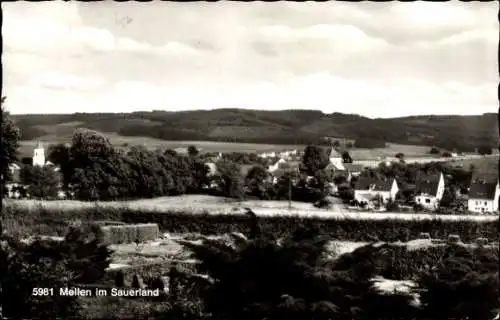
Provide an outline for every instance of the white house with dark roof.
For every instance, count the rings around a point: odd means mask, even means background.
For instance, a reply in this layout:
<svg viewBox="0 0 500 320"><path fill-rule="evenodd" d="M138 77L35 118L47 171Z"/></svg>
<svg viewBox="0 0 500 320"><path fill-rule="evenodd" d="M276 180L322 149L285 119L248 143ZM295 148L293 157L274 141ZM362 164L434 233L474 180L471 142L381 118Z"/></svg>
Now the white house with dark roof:
<svg viewBox="0 0 500 320"><path fill-rule="evenodd" d="M416 188L415 203L421 205L424 209L431 210L437 210L444 193L445 185L444 177L442 173L431 175L420 175L416 180Z"/></svg>
<svg viewBox="0 0 500 320"><path fill-rule="evenodd" d="M498 212L499 199L500 193L500 187L498 179L491 179L477 178L472 181L469 191L468 204L468 210L472 212L481 213L485 213Z"/></svg>
<svg viewBox="0 0 500 320"><path fill-rule="evenodd" d="M374 200L379 199L381 200L383 204L384 204L390 201L394 201L397 193L399 189L396 179L379 180L365 177L360 177L356 182L354 189L354 199L360 203L366 203L370 206Z"/></svg>

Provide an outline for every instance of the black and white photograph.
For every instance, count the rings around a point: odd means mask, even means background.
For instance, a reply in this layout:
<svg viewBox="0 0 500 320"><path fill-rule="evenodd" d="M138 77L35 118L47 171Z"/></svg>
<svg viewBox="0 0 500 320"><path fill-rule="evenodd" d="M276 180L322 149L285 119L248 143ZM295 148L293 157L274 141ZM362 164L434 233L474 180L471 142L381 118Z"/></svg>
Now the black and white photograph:
<svg viewBox="0 0 500 320"><path fill-rule="evenodd" d="M303 320L498 320L500 316L499 282L500 198L499 161L499 2L442 2L254 1L180 2L155 0L150 2L78 1L2 2L1 184L0 249L0 319Z"/></svg>

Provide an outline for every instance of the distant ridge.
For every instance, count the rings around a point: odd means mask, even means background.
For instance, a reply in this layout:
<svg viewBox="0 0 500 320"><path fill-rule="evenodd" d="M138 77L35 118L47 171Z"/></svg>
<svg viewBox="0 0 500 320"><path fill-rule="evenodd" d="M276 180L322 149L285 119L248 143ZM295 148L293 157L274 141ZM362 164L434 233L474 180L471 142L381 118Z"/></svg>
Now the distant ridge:
<svg viewBox="0 0 500 320"><path fill-rule="evenodd" d="M65 126L66 131L71 125L124 136L150 137L167 140L194 140L281 144L299 144L324 143L324 137L335 137L352 140L363 139L382 140L386 142L435 146L451 150L471 151L484 144L494 147L498 146L498 116L495 112L471 116L449 115L429 115L392 118L371 118L355 114L334 113L326 114L318 110L282 110L278 111L226 108L222 109L174 112L170 111L139 111L131 113L81 113L57 115L11 115L23 132L23 140L34 140L47 134L49 129Z"/></svg>

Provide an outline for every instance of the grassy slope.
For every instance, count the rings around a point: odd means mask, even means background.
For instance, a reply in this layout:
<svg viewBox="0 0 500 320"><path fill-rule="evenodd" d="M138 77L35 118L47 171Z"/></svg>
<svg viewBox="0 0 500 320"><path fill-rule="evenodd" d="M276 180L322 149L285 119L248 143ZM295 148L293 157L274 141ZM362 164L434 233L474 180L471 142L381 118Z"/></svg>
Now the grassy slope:
<svg viewBox="0 0 500 320"><path fill-rule="evenodd" d="M478 116L425 116L388 119L372 119L355 115L337 114L324 114L318 111L297 110L265 111L234 109L220 109L208 111L173 112L143 112L127 114L84 114L62 115L14 115L13 117L24 132L25 140L35 140L39 138L49 141L56 139L67 139L76 127L84 127L112 134L117 143L129 143L127 139L117 137L122 136L139 137L143 136L158 137L164 140L171 140L173 136L178 140L211 140L222 139L226 141L254 142L274 144L278 143L301 144L298 139L329 137L343 137L347 139L374 138L401 144L412 144L425 145L440 144L476 145L485 140L492 142L497 141L498 131L497 116L493 114ZM140 138L148 144L154 144L154 140L150 141Z"/></svg>

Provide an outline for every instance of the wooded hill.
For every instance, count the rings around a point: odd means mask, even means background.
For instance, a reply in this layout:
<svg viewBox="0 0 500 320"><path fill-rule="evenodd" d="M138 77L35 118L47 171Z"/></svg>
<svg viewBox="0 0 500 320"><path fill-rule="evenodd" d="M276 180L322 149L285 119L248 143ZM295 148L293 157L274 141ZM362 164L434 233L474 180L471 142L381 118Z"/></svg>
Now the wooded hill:
<svg viewBox="0 0 500 320"><path fill-rule="evenodd" d="M139 136L170 140L219 141L276 144L300 144L321 143L325 137L372 140L396 143L435 146L451 150L455 148L460 151L472 151L483 144L495 148L498 143L498 114L491 113L475 116L415 116L387 119L378 118L374 119L357 115L337 113L327 114L313 110L292 110L270 111L239 109L215 109L217 110L176 112L158 111L148 112L93 114L80 113L61 115L13 115L12 117L22 130L23 140L32 140L48 135L53 128L64 127L72 130L82 127L108 133L115 133L122 136Z"/></svg>

